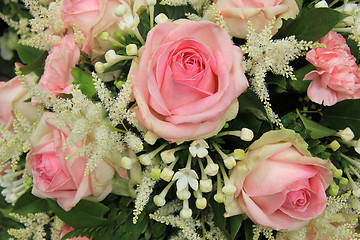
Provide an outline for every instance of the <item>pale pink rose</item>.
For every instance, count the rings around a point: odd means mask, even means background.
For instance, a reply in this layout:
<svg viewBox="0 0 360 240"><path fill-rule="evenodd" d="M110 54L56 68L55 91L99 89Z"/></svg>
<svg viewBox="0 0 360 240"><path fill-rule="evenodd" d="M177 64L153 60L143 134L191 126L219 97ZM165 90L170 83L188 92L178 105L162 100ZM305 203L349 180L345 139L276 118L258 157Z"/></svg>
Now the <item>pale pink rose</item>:
<svg viewBox="0 0 360 240"><path fill-rule="evenodd" d="M20 113L31 123L35 121L36 119L40 117L38 111L37 107L32 105L30 102L23 102L27 99L31 97L30 96L27 91L19 80L18 77L14 77L14 78L6 82L0 82L0 125L4 125L8 130L12 129L13 118L14 110L18 111ZM29 80L33 80L37 76L32 73L25 76ZM21 67L18 64L17 67Z"/></svg>
<svg viewBox="0 0 360 240"><path fill-rule="evenodd" d="M32 193L41 198L54 198L62 208L67 211L73 207L82 199L88 197L93 200L100 201L104 199L112 190L111 182L115 172L114 168L110 166L104 161L99 162L95 171L85 176L85 172L87 161L86 157L74 158L66 159L66 157L86 142L82 142L64 152L62 148L71 131L69 125L60 129L56 127L57 120L54 114L49 112L45 112L36 129L31 136L30 139L33 149L27 154L26 163L26 167L33 178L33 185Z"/></svg>
<svg viewBox="0 0 360 240"><path fill-rule="evenodd" d="M300 135L291 130L283 129L284 130L271 131L266 133L249 147L244 160L238 162L230 176L230 180L236 187L236 191L233 198L226 199L226 217L239 214L244 213L253 221L258 224L277 230L285 229L290 231L299 229L305 226L314 218L320 215L325 209L327 202L325 191L330 184L333 177L330 169L330 161L312 157L307 150L307 145Z"/></svg>
<svg viewBox="0 0 360 240"><path fill-rule="evenodd" d="M78 47L75 42L73 35L66 35L61 41L60 43L52 47L45 61L44 73L41 77L39 82L39 86L41 86L52 94L57 96L61 94L71 94L71 87L73 80L71 75L71 71L75 66L78 62L80 58L80 51Z"/></svg>
<svg viewBox="0 0 360 240"><path fill-rule="evenodd" d="M62 239L62 237L63 237L68 233L74 230L75 229L70 226L66 224L64 224L61 230L60 235L60 239ZM68 240L91 240L92 238L89 239L88 237L76 237L74 238L68 238Z"/></svg>
<svg viewBox="0 0 360 240"><path fill-rule="evenodd" d="M237 97L248 87L248 82L241 67L242 53L240 49L232 44L231 40L227 34L214 24L209 22L180 20L172 23L159 24L148 33L147 38L139 63L137 70L133 72L133 92L138 106L135 110L137 118L142 125L154 134L171 142L208 137L215 135L223 126L225 122L235 117L238 109Z"/></svg>
<svg viewBox="0 0 360 240"><path fill-rule="evenodd" d="M308 97L314 102L328 106L333 105L336 103L345 99L355 99L360 98L360 79L358 67L356 63L356 58L352 55L344 37L334 31L330 31L327 35L318 41L317 43L325 44L327 48L314 48L307 53L306 59L318 69L307 74L304 78L304 80L313 80L308 87Z"/></svg>
<svg viewBox="0 0 360 240"><path fill-rule="evenodd" d="M282 19L295 18L299 11L299 9L295 0L215 0L216 5L227 24L231 35L240 38L246 38L248 31L248 21L250 21L258 34L271 22L274 17L276 18L272 33L275 34L282 25Z"/></svg>

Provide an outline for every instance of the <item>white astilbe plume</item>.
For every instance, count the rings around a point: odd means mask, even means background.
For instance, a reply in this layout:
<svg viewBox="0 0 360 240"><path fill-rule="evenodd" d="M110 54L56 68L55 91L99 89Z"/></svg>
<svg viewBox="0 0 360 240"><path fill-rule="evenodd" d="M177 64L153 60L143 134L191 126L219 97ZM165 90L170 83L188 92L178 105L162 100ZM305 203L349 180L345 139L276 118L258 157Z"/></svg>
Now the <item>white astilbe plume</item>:
<svg viewBox="0 0 360 240"><path fill-rule="evenodd" d="M191 239L195 240L198 239L200 240L201 238L197 232L197 229L201 227L201 222L192 218L188 219L181 218L178 214L173 214L180 211L184 207L180 200L174 200L174 201L167 203L152 214L149 215L150 218L161 223L175 227L178 227L185 238L186 239Z"/></svg>
<svg viewBox="0 0 360 240"><path fill-rule="evenodd" d="M213 209L208 209L208 210L206 213L204 218L206 223L208 224L210 229L208 229L210 230L205 232L205 238L210 240L215 239L221 240L225 240L227 239L222 230L219 229L215 224L213 220L214 218L214 214L212 210Z"/></svg>
<svg viewBox="0 0 360 240"><path fill-rule="evenodd" d="M259 35L252 26L251 22L249 22L249 31L246 44L241 46L241 48L244 54L243 68L250 76L249 81L253 90L265 106L269 120L277 125L282 126L278 115L274 113L271 107L269 93L265 81L266 73L270 71L277 75L279 75L296 80L293 70L289 63L305 53L312 46L312 42L301 41L297 41L294 36L287 37L283 39L273 40L271 30L274 23L274 19Z"/></svg>
<svg viewBox="0 0 360 240"><path fill-rule="evenodd" d="M28 26L28 20L24 18L22 19L18 22L13 20L7 16L0 12L0 17L4 22L15 30L18 35L25 35L29 33L30 32L30 28Z"/></svg>

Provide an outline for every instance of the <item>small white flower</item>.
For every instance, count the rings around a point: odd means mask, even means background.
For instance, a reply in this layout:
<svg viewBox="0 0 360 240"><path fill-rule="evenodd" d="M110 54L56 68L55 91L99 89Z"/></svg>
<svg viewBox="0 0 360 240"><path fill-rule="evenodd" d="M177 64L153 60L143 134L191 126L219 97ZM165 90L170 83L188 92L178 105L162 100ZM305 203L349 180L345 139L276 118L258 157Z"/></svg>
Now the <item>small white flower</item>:
<svg viewBox="0 0 360 240"><path fill-rule="evenodd" d="M180 212L180 217L184 219L188 219L191 218L192 214L192 210L189 208L183 208Z"/></svg>
<svg viewBox="0 0 360 240"><path fill-rule="evenodd" d="M133 165L136 161L136 159L131 158L127 157L123 157L121 160L120 164L122 165L120 166L126 169L131 169Z"/></svg>
<svg viewBox="0 0 360 240"><path fill-rule="evenodd" d="M174 171L168 168L164 168L161 173L160 178L163 179L163 180L168 182L171 181L172 178L174 174Z"/></svg>
<svg viewBox="0 0 360 240"><path fill-rule="evenodd" d="M139 156L140 163L143 165L149 165L151 164L151 160L152 160L149 156L148 154L143 154Z"/></svg>
<svg viewBox="0 0 360 240"><path fill-rule="evenodd" d="M181 200L186 200L190 198L191 196L190 190L189 192L187 189L183 189L185 190L177 191L176 193L177 197Z"/></svg>
<svg viewBox="0 0 360 240"><path fill-rule="evenodd" d="M138 51L137 49L137 45L135 44L130 44L126 46L126 51L127 55L131 56L136 55L137 55Z"/></svg>
<svg viewBox="0 0 360 240"><path fill-rule="evenodd" d="M352 130L348 127L343 130L338 131L337 136L338 136L345 142L350 142L355 136Z"/></svg>
<svg viewBox="0 0 360 240"><path fill-rule="evenodd" d="M240 138L244 141L251 141L253 139L254 135L253 131L247 128L242 128L240 134Z"/></svg>
<svg viewBox="0 0 360 240"><path fill-rule="evenodd" d="M175 149L169 149L171 150L162 151L160 155L162 160L166 163L170 163L176 160L176 158L174 154L175 153Z"/></svg>
<svg viewBox="0 0 360 240"><path fill-rule="evenodd" d="M161 173L161 169L159 168L153 168L151 171L151 177L156 180L160 179Z"/></svg>
<svg viewBox="0 0 360 240"><path fill-rule="evenodd" d="M177 191L180 191L186 189L186 188L189 184L191 188L196 191L198 188L198 180L197 182L198 177L197 173L193 170L192 169L183 168L182 170L181 168L178 172L177 171L173 177L173 181L175 181L177 180L176 184L177 186Z"/></svg>
<svg viewBox="0 0 360 240"><path fill-rule="evenodd" d="M227 195L231 196L232 195L236 192L236 187L232 184L229 182L222 188L222 192L226 194Z"/></svg>
<svg viewBox="0 0 360 240"><path fill-rule="evenodd" d="M189 151L193 157L199 156L197 157L202 158L203 158L208 155L208 152L206 148L210 148L209 147L206 141L202 139L198 140L197 140L193 142L192 142L189 148Z"/></svg>
<svg viewBox="0 0 360 240"><path fill-rule="evenodd" d="M155 195L157 196L154 196L153 200L156 206L160 207L165 205L166 201L165 198L160 195Z"/></svg>
<svg viewBox="0 0 360 240"><path fill-rule="evenodd" d="M203 179L201 180L200 181L200 191L205 193L207 192L211 192L212 188L212 180L210 179Z"/></svg>
<svg viewBox="0 0 360 240"><path fill-rule="evenodd" d="M156 0L146 0L147 5L150 6L155 6L156 4Z"/></svg>
<svg viewBox="0 0 360 240"><path fill-rule="evenodd" d="M145 135L144 139L148 144L153 145L154 145L157 140L159 137L150 131L147 131Z"/></svg>
<svg viewBox="0 0 360 240"><path fill-rule="evenodd" d="M127 8L126 6L121 4L122 5L117 6L114 10L115 15L119 17L121 17L127 12Z"/></svg>
<svg viewBox="0 0 360 240"><path fill-rule="evenodd" d="M218 173L219 167L219 165L214 163L209 163L211 164L208 164L204 170L205 173L209 176L214 176Z"/></svg>
<svg viewBox="0 0 360 240"><path fill-rule="evenodd" d="M229 156L231 157L228 157L224 159L224 163L227 169L233 169L231 168L235 167L236 163L236 161L234 157L233 156Z"/></svg>
<svg viewBox="0 0 360 240"><path fill-rule="evenodd" d="M207 205L207 200L203 197L199 198L197 198L196 203L196 207L201 210L205 208Z"/></svg>
<svg viewBox="0 0 360 240"><path fill-rule="evenodd" d="M214 195L214 200L219 203L223 203L225 199L225 197L223 193L222 192L218 192L218 193Z"/></svg>
<svg viewBox="0 0 360 240"><path fill-rule="evenodd" d="M328 8L329 7L327 2L324 0L321 1L315 4L315 8Z"/></svg>
<svg viewBox="0 0 360 240"><path fill-rule="evenodd" d="M158 14L155 18L155 22L158 24L165 23L169 22L169 20L167 16L163 13Z"/></svg>

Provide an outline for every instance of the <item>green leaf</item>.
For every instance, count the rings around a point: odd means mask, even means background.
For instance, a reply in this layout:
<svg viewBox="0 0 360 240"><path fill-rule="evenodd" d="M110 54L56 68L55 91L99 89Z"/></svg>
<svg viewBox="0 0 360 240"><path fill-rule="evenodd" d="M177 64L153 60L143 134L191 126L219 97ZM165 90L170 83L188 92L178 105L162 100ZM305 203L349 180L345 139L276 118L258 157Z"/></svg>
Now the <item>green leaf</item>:
<svg viewBox="0 0 360 240"><path fill-rule="evenodd" d="M230 235L227 230L226 227L226 220L224 216L225 211L224 204L220 204L215 201L212 194L210 201L209 201L213 211L214 211L214 222L217 227L221 230L222 230L225 235L228 239L230 239Z"/></svg>
<svg viewBox="0 0 360 240"><path fill-rule="evenodd" d="M354 133L357 139L360 137L360 99L351 99L349 100L345 100L338 103L332 106L326 108L323 113L323 120L332 128L338 130L342 130L349 126Z"/></svg>
<svg viewBox="0 0 360 240"><path fill-rule="evenodd" d="M243 217L243 215L238 215L228 218L229 225L230 231L230 239L232 240L236 239L237 234L242 225Z"/></svg>
<svg viewBox="0 0 360 240"><path fill-rule="evenodd" d="M348 15L332 9L330 8L314 8L305 12L294 20L289 20L279 31L273 38L283 38L291 35L295 35L297 40L315 41L319 40L335 27L336 24L343 19L348 16Z"/></svg>
<svg viewBox="0 0 360 240"><path fill-rule="evenodd" d="M245 239L248 240L253 240L253 235L254 237L253 230L253 223L249 218L248 220L244 222L244 223Z"/></svg>
<svg viewBox="0 0 360 240"><path fill-rule="evenodd" d="M97 93L95 88L92 76L86 73L82 70L81 69L76 67L77 68L73 68L71 72L72 76L74 79L74 84L78 84L79 86L79 88L82 92L84 94L88 97L93 97Z"/></svg>
<svg viewBox="0 0 360 240"><path fill-rule="evenodd" d="M48 203L50 207L59 218L67 224L75 228L93 227L109 223L109 220L103 218L104 214L109 211L109 208L104 205L103 204L86 200L82 200L74 207L70 211L66 211L61 208L55 201L51 199L47 199Z"/></svg>
<svg viewBox="0 0 360 240"><path fill-rule="evenodd" d="M317 69L311 64L308 64L300 68L295 71L294 72L295 75L297 80L293 80L289 79L288 82L289 86L297 92L300 93L306 93L309 85L311 81L303 80L304 76L313 70Z"/></svg>
<svg viewBox="0 0 360 240"><path fill-rule="evenodd" d="M304 125L306 129L310 130L310 136L314 139L316 139L334 135L337 131L334 130L326 127L320 124L305 117L302 114L301 115L297 109L297 113Z"/></svg>
<svg viewBox="0 0 360 240"><path fill-rule="evenodd" d="M173 19L174 20L182 18L186 18L186 13L196 13L196 12L190 5L182 6L175 6L163 5L160 3L159 3L155 5L155 13L154 15L156 16L161 13L164 13L169 19Z"/></svg>
<svg viewBox="0 0 360 240"><path fill-rule="evenodd" d="M21 60L24 64L29 64L33 62L40 56L44 53L44 51L28 46L20 44L16 44L16 49Z"/></svg>
<svg viewBox="0 0 360 240"><path fill-rule="evenodd" d="M46 200L45 199L41 199L31 194L31 191L27 191L21 196L19 198L15 204L12 210L12 212L17 213L21 215L27 215L27 213L45 212L49 210L49 207Z"/></svg>
<svg viewBox="0 0 360 240"><path fill-rule="evenodd" d="M238 100L239 102L239 106L240 110L245 110L249 111L254 114L254 116L261 120L263 120L267 119L266 111L265 110L264 106L255 93L250 90L247 90L239 96Z"/></svg>
<svg viewBox="0 0 360 240"><path fill-rule="evenodd" d="M27 65L20 68L21 72L25 75L31 73L31 72L35 72L38 76L41 76L44 68L45 62L45 58L46 60L48 53L46 52L44 52L39 56L31 63Z"/></svg>

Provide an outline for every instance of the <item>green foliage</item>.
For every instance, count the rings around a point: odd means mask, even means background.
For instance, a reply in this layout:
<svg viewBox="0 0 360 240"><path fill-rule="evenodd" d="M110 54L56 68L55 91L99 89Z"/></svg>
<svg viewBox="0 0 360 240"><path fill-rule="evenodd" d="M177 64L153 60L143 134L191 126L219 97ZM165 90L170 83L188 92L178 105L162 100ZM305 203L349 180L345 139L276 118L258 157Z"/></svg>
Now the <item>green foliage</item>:
<svg viewBox="0 0 360 240"><path fill-rule="evenodd" d="M174 20L182 18L186 18L186 13L196 13L196 12L190 5L182 6L174 6L162 5L160 2L155 5L155 13L154 15L156 16L161 13L164 13L169 19L173 19Z"/></svg>
<svg viewBox="0 0 360 240"><path fill-rule="evenodd" d="M336 130L342 130L349 126L354 133L357 139L360 137L360 99L352 99L348 100L344 100L332 106L326 108L323 113L323 121L328 124L328 126Z"/></svg>
<svg viewBox="0 0 360 240"><path fill-rule="evenodd" d="M12 210L12 212L20 214L26 216L28 212L29 213L46 212L49 210L49 207L46 200L45 199L41 199L33 195L32 194L30 190L26 192L21 196L19 198L15 204Z"/></svg>
<svg viewBox="0 0 360 240"><path fill-rule="evenodd" d="M79 85L79 89L81 90L83 94L90 98L92 98L96 96L97 92L94 86L94 84L93 79L91 75L86 73L82 70L79 68L76 67L72 69L71 74L74 80L73 84L77 84Z"/></svg>
<svg viewBox="0 0 360 240"><path fill-rule="evenodd" d="M348 16L348 15L332 9L328 8L314 8L304 12L294 20L289 20L284 22L283 26L279 31L273 38L283 38L287 36L295 35L297 40L315 41L319 40L335 27L336 24L343 19Z"/></svg>

